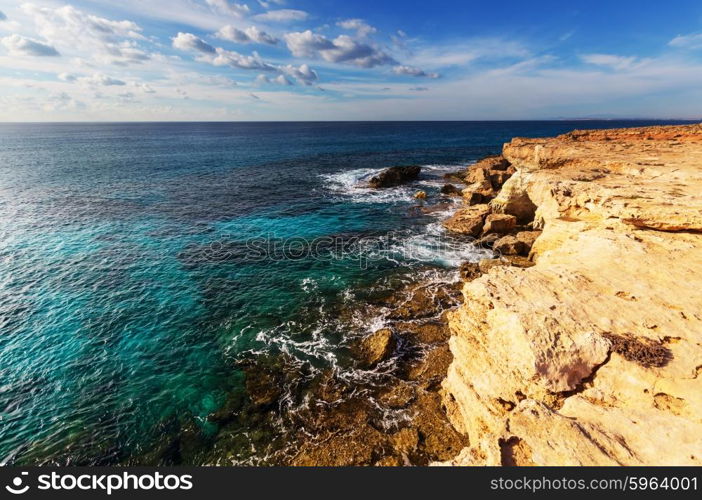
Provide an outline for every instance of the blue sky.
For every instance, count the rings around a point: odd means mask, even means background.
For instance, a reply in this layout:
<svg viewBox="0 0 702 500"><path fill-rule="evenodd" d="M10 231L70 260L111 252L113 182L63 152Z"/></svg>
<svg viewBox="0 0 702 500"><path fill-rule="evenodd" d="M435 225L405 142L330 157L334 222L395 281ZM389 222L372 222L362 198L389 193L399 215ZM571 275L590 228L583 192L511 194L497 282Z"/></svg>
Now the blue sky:
<svg viewBox="0 0 702 500"><path fill-rule="evenodd" d="M702 2L689 0L668 2L490 1L336 0L34 0L30 2L0 0L0 121L141 120L425 120L540 119L606 117L701 118L702 114Z"/></svg>

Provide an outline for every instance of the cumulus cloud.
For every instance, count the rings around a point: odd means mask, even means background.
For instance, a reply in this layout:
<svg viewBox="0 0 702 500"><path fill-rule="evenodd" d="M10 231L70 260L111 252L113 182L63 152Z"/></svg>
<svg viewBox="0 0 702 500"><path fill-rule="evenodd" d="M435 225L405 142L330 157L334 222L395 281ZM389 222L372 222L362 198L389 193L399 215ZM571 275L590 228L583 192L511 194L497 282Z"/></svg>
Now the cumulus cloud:
<svg viewBox="0 0 702 500"><path fill-rule="evenodd" d="M54 57L60 55L58 51L53 47L35 40L21 36L17 34L14 34L0 39L0 42L11 55L20 56Z"/></svg>
<svg viewBox="0 0 702 500"><path fill-rule="evenodd" d="M228 66L234 68L250 70L277 71L276 67L266 62L255 52L249 56L241 54L235 51L230 51L220 48L216 48L216 57L211 58L207 56L201 59L216 66Z"/></svg>
<svg viewBox="0 0 702 500"><path fill-rule="evenodd" d="M276 66L263 60L256 51L251 55L245 55L218 47L214 47L191 33L179 33L173 40L173 47L190 52L196 52L202 54L196 59L217 66L226 66L238 69L255 70L278 73L285 78L285 74L307 85L310 85L318 80L318 74L306 64L296 67L291 65L283 66Z"/></svg>
<svg viewBox="0 0 702 500"><path fill-rule="evenodd" d="M281 72L293 78L304 85L314 85L319 79L317 72L311 68L307 64L303 64L298 67L291 65L282 66L279 68Z"/></svg>
<svg viewBox="0 0 702 500"><path fill-rule="evenodd" d="M435 79L440 77L439 73L430 72L426 72L419 68L411 66L403 65L398 65L393 68L393 72L398 75L401 75L417 77L423 77Z"/></svg>
<svg viewBox="0 0 702 500"><path fill-rule="evenodd" d="M589 54L581 56L581 58L585 63L612 68L618 70L630 69L640 61L637 58L606 54Z"/></svg>
<svg viewBox="0 0 702 500"><path fill-rule="evenodd" d="M256 43L261 44L276 45L279 40L273 36L253 26L250 27L243 30L238 29L230 25L226 25L219 30L215 35L218 38L238 43Z"/></svg>
<svg viewBox="0 0 702 500"><path fill-rule="evenodd" d="M377 32L376 28L368 24L362 19L346 19L348 20L339 21L336 25L344 29L354 31L361 37L366 37L369 35Z"/></svg>
<svg viewBox="0 0 702 500"><path fill-rule="evenodd" d="M702 33L700 34L678 35L669 42L668 45L675 48L696 49L702 48Z"/></svg>
<svg viewBox="0 0 702 500"><path fill-rule="evenodd" d="M254 16L253 19L260 22L267 23L265 22L282 23L288 23L306 20L310 15L306 12L301 10L287 9L280 9L278 10L271 10L265 13Z"/></svg>
<svg viewBox="0 0 702 500"><path fill-rule="evenodd" d="M177 49L185 51L196 51L208 54L215 54L216 50L213 46L209 44L193 34L180 32L172 40L172 46Z"/></svg>
<svg viewBox="0 0 702 500"><path fill-rule="evenodd" d="M126 20L116 21L86 13L69 5L57 8L41 7L31 4L24 4L21 9L31 17L41 36L55 45L71 50L79 48L91 51L97 58L109 63L124 65L143 62L150 59L150 55L138 47L136 40L145 40L141 27L132 21Z"/></svg>
<svg viewBox="0 0 702 500"><path fill-rule="evenodd" d="M241 4L233 2L226 0L206 0L206 3L217 10L221 12L233 15L240 18L245 16L250 13L250 8L245 4Z"/></svg>
<svg viewBox="0 0 702 500"><path fill-rule="evenodd" d="M278 77L271 78L263 74L257 76L254 82L257 86L261 86L267 84L273 84L283 86L289 86L293 85L291 81L283 74L276 76Z"/></svg>
<svg viewBox="0 0 702 500"><path fill-rule="evenodd" d="M96 73L90 76L82 77L75 78L80 83L86 84L90 86L122 86L126 85L126 82L119 80L100 73Z"/></svg>
<svg viewBox="0 0 702 500"><path fill-rule="evenodd" d="M70 73L64 72L57 75L58 79L67 82L72 82L76 81L77 77L76 75Z"/></svg>
<svg viewBox="0 0 702 500"><path fill-rule="evenodd" d="M359 67L370 68L377 66L397 63L393 58L377 47L366 43L357 41L346 35L341 35L332 40L308 30L303 32L295 32L289 33L284 36L287 45L292 54L297 57L304 57L321 58L329 62L351 64Z"/></svg>

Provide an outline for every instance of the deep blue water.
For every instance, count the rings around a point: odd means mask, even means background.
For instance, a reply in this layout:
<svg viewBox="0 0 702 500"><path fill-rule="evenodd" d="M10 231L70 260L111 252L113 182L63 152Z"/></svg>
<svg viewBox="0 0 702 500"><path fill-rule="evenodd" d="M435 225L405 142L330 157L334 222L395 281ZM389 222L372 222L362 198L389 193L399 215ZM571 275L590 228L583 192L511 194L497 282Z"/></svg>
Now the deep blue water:
<svg viewBox="0 0 702 500"><path fill-rule="evenodd" d="M242 375L234 363L239 356L283 351L314 366L334 364L347 331L334 318L334 306L393 273L432 269L449 271L477 254L469 246L447 244L436 217L410 212L416 188L436 194L442 174L498 150L513 136L550 136L575 129L647 125L653 122L556 122L340 123L48 124L0 124L0 463L110 463L148 452L170 418L188 416L215 438L219 429L203 418L219 409L242 385ZM251 259L247 242L259 237L276 243L292 237L317 238L330 236L349 242L357 237L379 244L375 258L363 265L352 254L340 259ZM425 165L419 184L380 193L358 188L357 184L381 168L404 164Z"/></svg>

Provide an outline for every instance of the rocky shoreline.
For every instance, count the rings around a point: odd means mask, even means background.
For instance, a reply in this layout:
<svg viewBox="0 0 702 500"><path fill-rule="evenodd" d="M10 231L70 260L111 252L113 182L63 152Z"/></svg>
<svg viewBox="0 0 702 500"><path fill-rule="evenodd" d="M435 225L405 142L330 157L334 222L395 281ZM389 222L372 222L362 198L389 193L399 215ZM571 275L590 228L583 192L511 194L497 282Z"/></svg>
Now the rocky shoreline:
<svg viewBox="0 0 702 500"><path fill-rule="evenodd" d="M314 371L289 356L256 357L238 364L245 377L245 390L207 420L220 428L214 448L185 427L176 442L166 441L147 460L162 463L227 463L240 460L240 450L250 449L256 465L333 466L480 465L702 465L702 297L699 293L702 253L702 125L572 132L552 139L515 139L504 146L503 154L482 159L465 170L448 174L440 196L416 195L420 212L443 211L458 199L459 208L441 224L468 244L491 249L494 257L461 265L460 279L416 280L416 270L337 312L343 324L369 324L382 317L383 328L348 341L345 366ZM419 167L396 167L373 178L378 190L417 179ZM241 433L242 421L255 432Z"/></svg>
<svg viewBox="0 0 702 500"><path fill-rule="evenodd" d="M366 458L344 460L345 464L401 465L426 463L432 456L443 457L429 462L459 465L702 465L702 296L697 292L702 266L702 125L572 132L552 139L516 139L505 145L503 155L483 159L462 172L451 174L441 194L462 197L462 207L442 223L449 231L476 239L474 244L492 248L496 257L462 265L461 275L463 300L453 298L436 310L412 296L404 301L412 323L425 312L434 314L430 321L408 328L402 317L389 329L381 330L361 341L360 357L381 359L406 338L433 346L421 360L421 371L430 373L412 407L422 418L408 420L404 429L385 435L384 443L365 438L326 445L291 462L298 465L339 464L339 447L366 449ZM408 459L408 452L433 439L436 446L430 452ZM380 459L372 460L372 448L393 450ZM439 438L425 420L432 417L443 431ZM386 395L404 394L405 386L397 384ZM436 379L443 378L438 403ZM453 184L461 181L468 186L462 189ZM444 414L454 427L447 427Z"/></svg>

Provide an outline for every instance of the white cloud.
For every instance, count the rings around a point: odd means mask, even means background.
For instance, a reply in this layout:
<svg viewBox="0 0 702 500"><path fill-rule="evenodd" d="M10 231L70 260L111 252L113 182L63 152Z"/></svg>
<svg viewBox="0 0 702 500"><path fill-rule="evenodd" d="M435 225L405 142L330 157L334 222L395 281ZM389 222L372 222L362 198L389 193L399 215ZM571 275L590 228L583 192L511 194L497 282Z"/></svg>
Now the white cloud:
<svg viewBox="0 0 702 500"><path fill-rule="evenodd" d="M77 82L85 84L91 86L122 86L126 85L126 82L100 73L96 73L92 75L84 77L79 77L75 79Z"/></svg>
<svg viewBox="0 0 702 500"><path fill-rule="evenodd" d="M426 72L419 68L411 66L403 65L398 65L393 68L393 73L400 75L410 76L417 77L423 77L435 79L439 78L441 76L437 73L433 72Z"/></svg>
<svg viewBox="0 0 702 500"><path fill-rule="evenodd" d="M634 57L629 57L606 54L587 54L580 57L586 63L600 66L609 67L618 70L622 70L631 68L642 61Z"/></svg>
<svg viewBox="0 0 702 500"><path fill-rule="evenodd" d="M455 41L445 44L436 44L415 50L410 62L413 66L428 67L465 66L475 61L483 59L491 61L493 65L501 61L513 59L522 59L530 56L530 51L518 42L496 38L477 38L465 40Z"/></svg>
<svg viewBox="0 0 702 500"><path fill-rule="evenodd" d="M261 44L276 45L279 40L273 36L253 26L249 27L244 30L237 29L231 25L226 25L219 30L215 35L218 38L238 43L256 43Z"/></svg>
<svg viewBox="0 0 702 500"><path fill-rule="evenodd" d="M301 10L287 9L282 9L278 10L271 10L265 13L253 16L254 20L265 23L267 22L280 23L288 23L306 20L310 15L306 12Z"/></svg>
<svg viewBox="0 0 702 500"><path fill-rule="evenodd" d="M396 64L395 60L379 48L366 43L357 41L346 35L340 35L332 41L321 35L315 34L310 30L302 32L295 32L289 33L284 36L287 45L292 54L297 57L304 57L321 58L329 62L350 64L365 68L370 68L381 65Z"/></svg>
<svg viewBox="0 0 702 500"><path fill-rule="evenodd" d="M285 5L286 1L284 0L258 0L258 2L263 8L268 9L275 5Z"/></svg>
<svg viewBox="0 0 702 500"><path fill-rule="evenodd" d="M702 48L702 33L698 34L679 35L672 39L668 44L669 46L677 48L693 49L697 49Z"/></svg>
<svg viewBox="0 0 702 500"><path fill-rule="evenodd" d="M124 65L143 62L151 58L150 54L139 48L136 40L145 40L140 26L132 21L126 20L116 21L92 15L68 5L58 8L40 7L33 4L22 4L22 10L31 17L40 35L54 45L67 52L79 50L89 51L95 60L113 64Z"/></svg>
<svg viewBox="0 0 702 500"><path fill-rule="evenodd" d="M199 52L203 54L198 60L209 63L215 66L228 66L241 69L249 69L271 71L278 71L274 66L263 61L255 51L252 56L247 56L234 51L230 51L219 47L216 48L191 33L185 33L179 32L177 36L173 38L173 46L178 49L193 52Z"/></svg>
<svg viewBox="0 0 702 500"><path fill-rule="evenodd" d="M259 74L254 82L256 86L261 86L267 84L273 84L283 86L289 86L294 85L288 79L285 75L281 74L274 78L270 78L263 74Z"/></svg>
<svg viewBox="0 0 702 500"><path fill-rule="evenodd" d="M57 75L58 79L65 82L72 82L76 81L77 77L76 75L70 73L64 72Z"/></svg>
<svg viewBox="0 0 702 500"><path fill-rule="evenodd" d="M319 79L317 72L311 68L307 64L303 64L298 67L291 65L282 66L278 69L284 73L305 85L314 85Z"/></svg>
<svg viewBox="0 0 702 500"><path fill-rule="evenodd" d="M250 13L250 8L245 4L240 4L226 0L206 0L206 3L221 12L229 14L239 18L246 16Z"/></svg>
<svg viewBox="0 0 702 500"><path fill-rule="evenodd" d="M172 40L172 46L177 49L185 51L196 51L208 54L216 54L216 49L212 46L198 37L190 33L179 32Z"/></svg>
<svg viewBox="0 0 702 500"><path fill-rule="evenodd" d="M14 56L35 56L40 57L51 56L55 57L60 55L58 51L53 47L35 40L21 36L17 34L14 34L0 39L0 43L4 46L9 53Z"/></svg>
<svg viewBox="0 0 702 500"><path fill-rule="evenodd" d="M220 48L216 48L216 57L203 56L201 60L208 62L216 66L228 66L234 68L250 70L277 71L276 67L262 60L260 56L255 52L249 56L241 54L235 51L230 51Z"/></svg>
<svg viewBox="0 0 702 500"><path fill-rule="evenodd" d="M358 36L362 37L366 37L377 32L376 28L368 24L362 19L348 19L337 22L337 26L347 30L356 31Z"/></svg>
<svg viewBox="0 0 702 500"><path fill-rule="evenodd" d="M214 47L193 34L180 32L173 40L173 47L190 52L196 52L202 54L196 59L216 66L226 66L237 69L256 70L277 73L284 78L287 75L306 85L311 85L319 79L317 73L306 64L296 67L292 65L282 66L276 66L264 61L256 51L251 55L245 55L218 47Z"/></svg>

